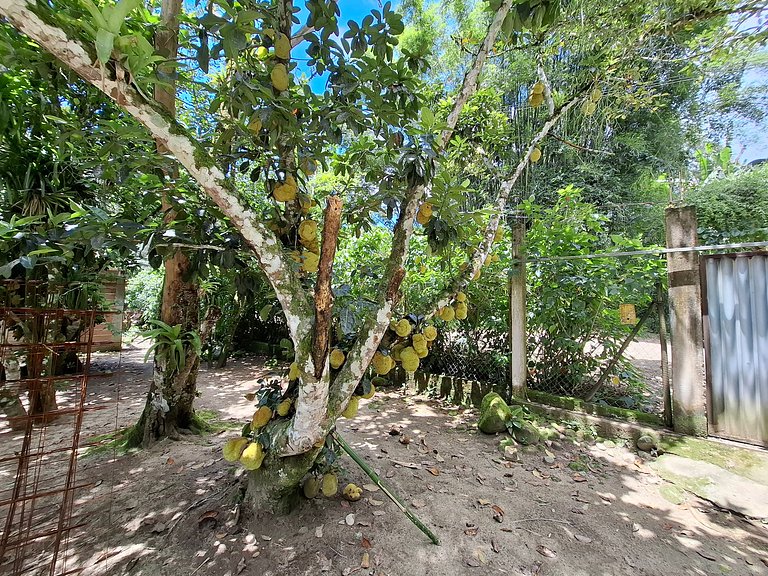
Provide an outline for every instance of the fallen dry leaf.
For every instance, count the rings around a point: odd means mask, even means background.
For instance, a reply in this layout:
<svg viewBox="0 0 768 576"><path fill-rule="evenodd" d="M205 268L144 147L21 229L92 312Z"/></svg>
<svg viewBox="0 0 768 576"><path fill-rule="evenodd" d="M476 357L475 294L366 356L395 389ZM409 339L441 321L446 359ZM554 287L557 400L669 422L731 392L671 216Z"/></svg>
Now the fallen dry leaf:
<svg viewBox="0 0 768 576"><path fill-rule="evenodd" d="M592 542L592 539L586 536L581 535L579 534L575 534L574 537L576 540L582 543L587 543L587 544Z"/></svg>
<svg viewBox="0 0 768 576"><path fill-rule="evenodd" d="M500 552L500 548L499 548L497 543L493 538L491 541L491 550L492 548L493 552L498 553Z"/></svg>
<svg viewBox="0 0 768 576"><path fill-rule="evenodd" d="M256 397L256 393L248 393L244 395L244 396L247 401L251 401L255 400Z"/></svg>
<svg viewBox="0 0 768 576"><path fill-rule="evenodd" d="M369 483L370 484L365 484L361 487L365 490L369 492L375 492L379 491L380 488L375 484Z"/></svg>
<svg viewBox="0 0 768 576"><path fill-rule="evenodd" d="M576 482L582 483L580 482L586 482L587 478L577 472L578 473L574 473L571 477Z"/></svg>
<svg viewBox="0 0 768 576"><path fill-rule="evenodd" d="M437 467L433 467L431 468L427 468L427 471L434 476L438 476L440 473L439 469L435 468Z"/></svg>
<svg viewBox="0 0 768 576"><path fill-rule="evenodd" d="M363 537L361 541L361 546L366 549L370 549L372 547L371 543L369 539L365 537Z"/></svg>
<svg viewBox="0 0 768 576"><path fill-rule="evenodd" d="M411 499L411 504L414 508L418 509L422 508L426 506L426 502L424 500L418 499L413 499L412 501Z"/></svg>
<svg viewBox="0 0 768 576"><path fill-rule="evenodd" d="M543 545L539 545L538 547L537 545L536 551L543 556L550 558L554 558L557 556L556 552L549 548Z"/></svg>
<svg viewBox="0 0 768 576"><path fill-rule="evenodd" d="M503 509L496 505L493 505L491 508L493 512L493 519L499 523L503 522L504 513Z"/></svg>
<svg viewBox="0 0 768 576"><path fill-rule="evenodd" d="M361 564L360 566L361 568L366 569L370 568L370 561L369 554L368 552L364 552L362 556Z"/></svg>

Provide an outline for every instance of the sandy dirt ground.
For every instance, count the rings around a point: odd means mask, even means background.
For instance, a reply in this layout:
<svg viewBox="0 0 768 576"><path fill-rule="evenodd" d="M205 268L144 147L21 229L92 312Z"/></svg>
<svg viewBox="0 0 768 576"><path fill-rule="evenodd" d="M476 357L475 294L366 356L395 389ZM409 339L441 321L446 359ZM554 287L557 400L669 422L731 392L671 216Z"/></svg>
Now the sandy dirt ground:
<svg viewBox="0 0 768 576"><path fill-rule="evenodd" d="M162 442L149 450L119 455L109 450L81 457L78 478L94 483L77 494L75 511L87 519L85 527L72 534L67 546L68 568L84 566L83 575L137 576L342 575L414 576L495 574L556 576L768 574L768 526L716 508L706 501L673 490L632 451L617 442L578 442L573 434L521 452L521 463L505 461L498 447L501 437L481 435L475 428L476 413L396 391L386 391L363 403L356 419L339 421L338 432L364 457L442 540L436 547L385 497L350 459L344 456L342 485L351 481L366 488L361 500L352 504L338 497L306 501L287 517L252 512L239 504L241 470L221 459L220 447L253 412L243 395L256 389L258 378L268 373L259 359L230 361L226 368L200 372L198 408L215 412L220 420L233 425L217 433ZM118 400L108 409L88 413L83 429L87 438L132 424L141 412L150 371L139 348L116 355L99 355L94 367L116 375L92 380L88 401ZM0 447L13 447L14 435L0 424Z"/></svg>

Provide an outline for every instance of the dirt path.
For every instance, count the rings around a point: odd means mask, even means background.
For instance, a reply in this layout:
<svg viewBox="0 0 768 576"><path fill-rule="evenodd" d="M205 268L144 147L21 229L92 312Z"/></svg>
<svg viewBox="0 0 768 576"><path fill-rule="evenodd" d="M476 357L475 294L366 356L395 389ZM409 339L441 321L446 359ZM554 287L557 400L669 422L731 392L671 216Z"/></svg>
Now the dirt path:
<svg viewBox="0 0 768 576"><path fill-rule="evenodd" d="M362 404L357 418L339 422L339 431L440 536L443 546L435 547L379 492L366 491L362 500L351 504L338 498L307 501L289 516L252 515L236 505L240 471L220 458L220 446L236 431L161 443L151 450L118 456L108 452L82 458L79 476L99 483L78 495L78 512L90 514L86 530L74 535L69 545L72 565L83 562L86 575L196 576L358 574L396 576L500 574L550 576L768 574L768 528L716 509L707 502L674 491L634 454L620 446L557 440L548 447L522 452L522 463L505 462L497 448L500 438L480 435L474 427L474 412L456 410L427 399L388 392ZM119 376L95 380L90 390L96 400L120 396L119 411L90 412L85 424L90 435L134 422L144 401L149 371L139 350L124 353ZM243 397L267 371L259 364L240 360L221 370L203 371L198 381L201 392L199 408L217 411L222 419L240 423L251 415L252 407ZM345 457L343 483L370 484L360 469ZM96 366L106 369L114 359L103 357ZM494 519L494 505L504 512L500 522ZM403 433L391 436L393 426Z"/></svg>

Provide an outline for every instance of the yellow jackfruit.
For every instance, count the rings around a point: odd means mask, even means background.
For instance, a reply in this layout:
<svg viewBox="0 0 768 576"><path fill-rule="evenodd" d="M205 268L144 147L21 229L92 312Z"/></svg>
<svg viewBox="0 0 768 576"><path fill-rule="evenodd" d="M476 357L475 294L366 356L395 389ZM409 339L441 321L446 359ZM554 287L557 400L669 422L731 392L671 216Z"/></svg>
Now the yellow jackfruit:
<svg viewBox="0 0 768 576"><path fill-rule="evenodd" d="M423 334L418 334L418 333L413 335L412 340L412 344L415 349L418 346L426 346L427 339L426 338Z"/></svg>
<svg viewBox="0 0 768 576"><path fill-rule="evenodd" d="M299 202L302 214L308 214L311 209L315 204L314 200L306 196L301 195L303 196L299 196Z"/></svg>
<svg viewBox="0 0 768 576"><path fill-rule="evenodd" d="M472 279L474 281L475 281L479 279L483 270L479 269L473 274Z"/></svg>
<svg viewBox="0 0 768 576"><path fill-rule="evenodd" d="M290 365L289 369L289 373L288 376L289 380L294 380L300 377L300 372L298 364L294 362Z"/></svg>
<svg viewBox="0 0 768 576"><path fill-rule="evenodd" d="M427 326L426 328L425 326L423 333L427 341L434 341L437 337L438 333L436 328L433 326Z"/></svg>
<svg viewBox="0 0 768 576"><path fill-rule="evenodd" d="M262 122L259 117L254 117L250 122L248 126L248 128L252 133L257 134L261 131L262 127Z"/></svg>
<svg viewBox="0 0 768 576"><path fill-rule="evenodd" d="M334 349L330 354L329 361L332 368L337 369L344 363L345 359L345 355L343 351L339 349Z"/></svg>
<svg viewBox="0 0 768 576"><path fill-rule="evenodd" d="M535 147L532 151L530 155L530 162L535 163L539 161L542 155L542 154L541 150L537 147Z"/></svg>
<svg viewBox="0 0 768 576"><path fill-rule="evenodd" d="M316 221L310 220L303 220L299 226L298 231L300 238L304 241L311 241L317 238L318 229L318 225Z"/></svg>
<svg viewBox="0 0 768 576"><path fill-rule="evenodd" d="M544 83L540 81L537 81L533 86L531 91L535 94L543 94L545 87Z"/></svg>
<svg viewBox="0 0 768 576"><path fill-rule="evenodd" d="M274 43L275 56L280 59L287 60L290 58L291 46L291 40L285 34L279 33Z"/></svg>
<svg viewBox="0 0 768 576"><path fill-rule="evenodd" d="M397 323L395 331L399 337L405 337L409 335L411 331L411 326L410 322L406 319L402 319Z"/></svg>
<svg viewBox="0 0 768 576"><path fill-rule="evenodd" d="M259 46L256 51L256 56L259 60L263 60L267 58L269 54L269 53L268 49L264 46Z"/></svg>
<svg viewBox="0 0 768 576"><path fill-rule="evenodd" d="M286 177L284 182L276 185L273 190L273 197L279 202L290 202L296 199L298 187L294 178L292 175L288 174Z"/></svg>
<svg viewBox="0 0 768 576"><path fill-rule="evenodd" d="M379 352L376 352L372 360L372 365L377 374L381 375L385 375L392 369L393 365L393 361L391 357L384 355Z"/></svg>
<svg viewBox="0 0 768 576"><path fill-rule="evenodd" d="M361 398L366 399L371 399L375 394L375 384L371 383L369 392L367 393L362 395Z"/></svg>
<svg viewBox="0 0 768 576"><path fill-rule="evenodd" d="M338 491L338 480L335 474L331 473L328 473L323 475L321 483L321 490L324 496L331 497L335 495Z"/></svg>
<svg viewBox="0 0 768 576"><path fill-rule="evenodd" d="M354 484L350 483L344 488L343 493L344 498L350 501L358 501L361 497L362 493L362 489Z"/></svg>
<svg viewBox="0 0 768 576"><path fill-rule="evenodd" d="M298 250L294 250L289 253L289 256L294 262L301 263L302 259L301 254Z"/></svg>
<svg viewBox="0 0 768 576"><path fill-rule="evenodd" d="M467 307L466 303L458 303L455 310L455 316L457 320L463 320L467 318Z"/></svg>
<svg viewBox="0 0 768 576"><path fill-rule="evenodd" d="M424 358L428 355L428 349L425 343L423 346L414 346L414 349L419 359Z"/></svg>
<svg viewBox="0 0 768 576"><path fill-rule="evenodd" d="M303 492L306 498L311 499L315 498L319 494L320 488L320 483L317 478L313 476L309 476L303 483Z"/></svg>
<svg viewBox="0 0 768 576"><path fill-rule="evenodd" d="M248 438L235 438L226 442L222 450L224 459L229 462L234 462L238 460L249 442Z"/></svg>
<svg viewBox="0 0 768 576"><path fill-rule="evenodd" d="M260 467L265 457L262 447L258 442L252 442L245 448L240 457L240 463L248 470L254 470Z"/></svg>
<svg viewBox="0 0 768 576"><path fill-rule="evenodd" d="M452 321L455 317L455 311L452 306L448 305L440 309L438 315L442 320L447 321Z"/></svg>
<svg viewBox="0 0 768 576"><path fill-rule="evenodd" d="M342 413L342 416L349 419L354 418L357 413L359 405L360 396L352 396L349 402L346 407Z"/></svg>
<svg viewBox="0 0 768 576"><path fill-rule="evenodd" d="M302 270L309 273L314 273L318 271L320 258L319 255L309 250L304 250L302 257Z"/></svg>
<svg viewBox="0 0 768 576"><path fill-rule="evenodd" d="M492 258L490 254L488 255L487 255L484 261L483 265L487 267L488 266L491 264L492 260Z"/></svg>
<svg viewBox="0 0 768 576"><path fill-rule="evenodd" d="M544 95L541 93L532 93L529 97L529 104L535 108L539 106L543 103L544 99Z"/></svg>
<svg viewBox="0 0 768 576"><path fill-rule="evenodd" d="M252 422L251 425L252 429L257 429L262 427L270 421L272 417L272 410L267 406L262 406L257 409L252 418Z"/></svg>
<svg viewBox="0 0 768 576"><path fill-rule="evenodd" d="M496 253L492 255L491 256L491 261L495 263L500 261L500 257L498 253L497 255Z"/></svg>
<svg viewBox="0 0 768 576"><path fill-rule="evenodd" d="M430 202L424 202L419 208L416 217L417 222L422 225L426 225L431 218L433 213L433 208Z"/></svg>
<svg viewBox="0 0 768 576"><path fill-rule="evenodd" d="M456 295L455 300L458 302L465 302L467 301L467 297L465 293L461 292L458 292Z"/></svg>
<svg viewBox="0 0 768 576"><path fill-rule="evenodd" d="M398 321L394 319L393 318L390 322L389 327L390 330L395 331L397 327Z"/></svg>
<svg viewBox="0 0 768 576"><path fill-rule="evenodd" d="M401 353L402 367L408 372L414 372L418 369L419 365L419 357L416 351L411 347L406 347Z"/></svg>
<svg viewBox="0 0 768 576"><path fill-rule="evenodd" d="M286 66L280 62L274 66L270 74L272 85L276 90L281 92L287 90L289 86L289 75Z"/></svg>
<svg viewBox="0 0 768 576"><path fill-rule="evenodd" d="M581 106L581 110L584 115L591 116L596 110L596 103L590 100L586 100Z"/></svg>
<svg viewBox="0 0 768 576"><path fill-rule="evenodd" d="M401 361L401 353L405 346L404 344L398 344L394 346L393 346L391 350L391 357L396 361Z"/></svg>
<svg viewBox="0 0 768 576"><path fill-rule="evenodd" d="M593 104L594 103L598 102L602 97L602 91L598 86L591 91L590 96L590 100Z"/></svg>
<svg viewBox="0 0 768 576"><path fill-rule="evenodd" d="M283 417L287 416L289 412L292 405L291 399L285 399L277 405L276 411L277 415Z"/></svg>
<svg viewBox="0 0 768 576"><path fill-rule="evenodd" d="M496 229L494 237L494 242L498 242L502 240L503 238L504 233L504 229L500 224Z"/></svg>

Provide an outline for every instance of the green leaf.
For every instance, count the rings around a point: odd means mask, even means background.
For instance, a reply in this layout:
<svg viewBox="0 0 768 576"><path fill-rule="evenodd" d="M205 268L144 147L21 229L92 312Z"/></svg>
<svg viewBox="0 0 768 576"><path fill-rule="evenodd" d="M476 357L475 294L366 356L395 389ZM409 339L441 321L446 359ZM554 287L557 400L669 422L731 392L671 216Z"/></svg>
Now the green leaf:
<svg viewBox="0 0 768 576"><path fill-rule="evenodd" d="M111 55L114 47L114 43L116 35L104 28L100 28L97 32L95 45L96 45L97 58L102 64L106 64L111 59Z"/></svg>
<svg viewBox="0 0 768 576"><path fill-rule="evenodd" d="M119 0L116 5L107 7L103 11L104 16L107 21L107 29L115 35L119 35L120 31L125 20L130 12L142 5L142 0Z"/></svg>

